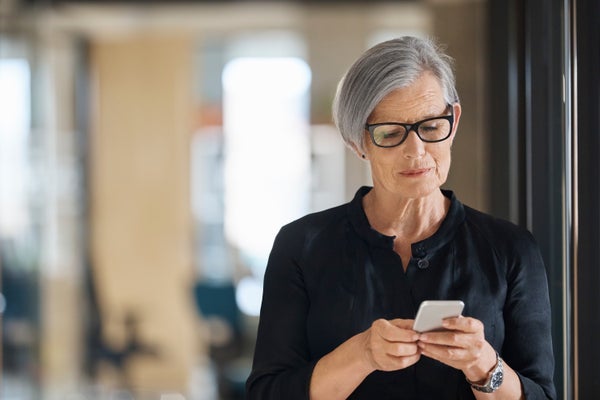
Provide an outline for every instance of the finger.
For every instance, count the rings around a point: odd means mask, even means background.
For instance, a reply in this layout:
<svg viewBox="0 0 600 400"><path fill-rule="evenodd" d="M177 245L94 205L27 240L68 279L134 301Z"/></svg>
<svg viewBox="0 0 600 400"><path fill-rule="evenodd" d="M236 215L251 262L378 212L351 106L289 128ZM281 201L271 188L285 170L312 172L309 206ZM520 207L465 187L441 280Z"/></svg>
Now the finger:
<svg viewBox="0 0 600 400"><path fill-rule="evenodd" d="M444 335L436 334L436 337L432 337L432 335L426 336L419 340L418 344L422 351L431 352L437 356L449 360L455 360L460 359L464 360L478 358L482 353L487 343L482 336L474 334L466 334L449 332Z"/></svg>
<svg viewBox="0 0 600 400"><path fill-rule="evenodd" d="M375 339L371 341L369 357L372 361L375 368L381 370L390 371L404 368L418 361L420 357L420 351L416 343L390 342L383 340L375 335Z"/></svg>
<svg viewBox="0 0 600 400"><path fill-rule="evenodd" d="M414 319L394 319L389 321L391 324L397 327L404 329L411 330L412 332L412 328L414 324Z"/></svg>
<svg viewBox="0 0 600 400"><path fill-rule="evenodd" d="M440 346L444 346L457 348L466 349L473 354L478 354L485 345L486 341L483 335L468 333L464 333L457 331L449 331L445 332L441 332L422 334L419 340L420 343L432 344Z"/></svg>
<svg viewBox="0 0 600 400"><path fill-rule="evenodd" d="M460 316L458 317L448 318L443 320L443 328L451 330L458 330L467 333L474 333L483 332L484 326L482 322L474 318Z"/></svg>
<svg viewBox="0 0 600 400"><path fill-rule="evenodd" d="M419 334L411 330L401 328L393 324L389 321L383 319L379 319L373 323L373 328L376 334L384 340L388 342L414 342L418 340Z"/></svg>
<svg viewBox="0 0 600 400"><path fill-rule="evenodd" d="M379 364L378 369L385 371L391 371L403 369L408 367L418 362L422 354L418 353L411 356L401 357L397 357L389 356L382 360Z"/></svg>
<svg viewBox="0 0 600 400"><path fill-rule="evenodd" d="M416 342L411 343L397 342L386 342L382 347L382 349L386 355L396 357L401 357L412 356L419 353L419 347Z"/></svg>
<svg viewBox="0 0 600 400"><path fill-rule="evenodd" d="M468 343L470 334L466 334L458 331L441 331L439 332L431 332L425 333L420 335L419 342L446 346L461 347Z"/></svg>
<svg viewBox="0 0 600 400"><path fill-rule="evenodd" d="M422 355L432 358L449 365L454 365L455 363L459 363L466 360L470 360L473 358L471 353L467 349L455 347L451 347L428 343L419 342L419 347Z"/></svg>
<svg viewBox="0 0 600 400"><path fill-rule="evenodd" d="M414 355L398 358L395 363L397 368L396 369L409 367L419 361L419 360L421 356L420 352Z"/></svg>

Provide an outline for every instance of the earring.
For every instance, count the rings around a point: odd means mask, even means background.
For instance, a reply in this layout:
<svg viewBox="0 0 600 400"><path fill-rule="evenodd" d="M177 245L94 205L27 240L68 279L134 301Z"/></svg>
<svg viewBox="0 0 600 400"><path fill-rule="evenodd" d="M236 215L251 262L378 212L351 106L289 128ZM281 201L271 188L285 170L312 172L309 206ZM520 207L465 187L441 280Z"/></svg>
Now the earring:
<svg viewBox="0 0 600 400"><path fill-rule="evenodd" d="M366 158L365 154L362 154L362 158L365 159L366 159Z"/></svg>

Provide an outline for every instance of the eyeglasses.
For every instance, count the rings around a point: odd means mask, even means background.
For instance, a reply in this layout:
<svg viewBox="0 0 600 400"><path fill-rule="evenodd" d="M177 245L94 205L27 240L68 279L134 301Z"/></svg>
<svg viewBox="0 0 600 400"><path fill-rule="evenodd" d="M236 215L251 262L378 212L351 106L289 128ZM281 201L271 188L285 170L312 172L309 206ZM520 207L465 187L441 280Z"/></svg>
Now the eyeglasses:
<svg viewBox="0 0 600 400"><path fill-rule="evenodd" d="M450 107L451 115L429 118L410 124L404 123L388 122L373 124L366 124L365 127L369 132L373 143L377 146L386 148L398 146L404 142L408 136L409 133L412 129L422 141L428 143L440 142L445 140L451 135L454 119L453 108L449 103L446 108Z"/></svg>

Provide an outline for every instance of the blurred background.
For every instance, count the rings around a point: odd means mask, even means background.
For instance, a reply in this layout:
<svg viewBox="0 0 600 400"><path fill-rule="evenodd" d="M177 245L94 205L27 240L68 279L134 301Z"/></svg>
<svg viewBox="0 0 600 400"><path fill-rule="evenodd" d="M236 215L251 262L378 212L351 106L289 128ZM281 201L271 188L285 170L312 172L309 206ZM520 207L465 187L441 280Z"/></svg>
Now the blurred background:
<svg viewBox="0 0 600 400"><path fill-rule="evenodd" d="M572 314L563 310L572 300L572 225L563 217L573 213L563 194L575 194L569 175L572 80L565 73L573 56L570 39L571 1L554 1L544 20L534 21L536 11L512 1L476 0L370 1L30 1L4 0L0 2L0 357L0 399L241 399L250 368L262 292L262 279L272 241L280 226L302 215L349 201L359 186L371 184L368 166L346 148L331 122L331 104L338 81L353 61L367 48L380 41L405 34L436 37L454 58L463 111L448 186L468 205L512 220L542 234L552 225L551 236L540 239L548 265L552 299L556 312L557 387L570 394L573 351ZM544 106L558 112L545 133L552 134L557 172L547 168L553 161L538 161L531 145L532 100L561 92L568 94ZM547 57L560 62L549 71L547 63L533 70L541 56L527 51L527 45L545 40L559 49ZM535 198L536 176L549 177L544 191L559 201L538 207ZM535 73L551 83L545 91L532 93L539 81L525 81Z"/></svg>

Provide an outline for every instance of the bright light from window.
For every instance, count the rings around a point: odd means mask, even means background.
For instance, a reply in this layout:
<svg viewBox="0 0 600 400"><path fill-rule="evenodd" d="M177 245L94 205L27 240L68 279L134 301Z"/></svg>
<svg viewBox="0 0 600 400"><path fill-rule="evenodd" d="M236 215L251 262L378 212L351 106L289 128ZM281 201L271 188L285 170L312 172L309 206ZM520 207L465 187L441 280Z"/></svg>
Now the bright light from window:
<svg viewBox="0 0 600 400"><path fill-rule="evenodd" d="M30 72L28 62L22 59L1 59L0 64L0 236L13 236L18 234L27 224L27 148L27 143L30 121Z"/></svg>
<svg viewBox="0 0 600 400"><path fill-rule="evenodd" d="M309 207L310 155L308 108L311 73L307 64L299 58L287 57L265 57L261 58L237 58L227 64L223 73L225 152L225 229L227 238L241 251L243 258L256 261L251 266L256 277L261 277L274 237L282 225L306 213Z"/></svg>
<svg viewBox="0 0 600 400"><path fill-rule="evenodd" d="M239 281L236 288L236 302L241 311L247 315L258 316L260 312L263 288L262 285L262 279L252 276L246 276Z"/></svg>

